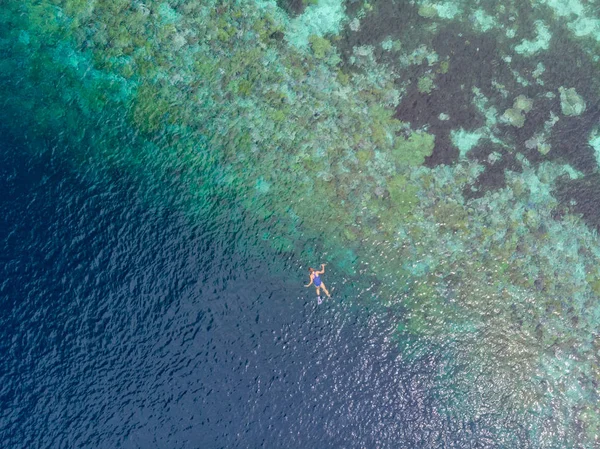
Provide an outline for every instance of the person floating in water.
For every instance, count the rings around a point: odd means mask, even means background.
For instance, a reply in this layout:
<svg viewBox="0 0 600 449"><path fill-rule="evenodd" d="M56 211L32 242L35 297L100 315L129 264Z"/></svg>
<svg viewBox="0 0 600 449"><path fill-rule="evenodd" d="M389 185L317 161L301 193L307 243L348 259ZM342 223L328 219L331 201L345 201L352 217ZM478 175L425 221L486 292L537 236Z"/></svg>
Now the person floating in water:
<svg viewBox="0 0 600 449"><path fill-rule="evenodd" d="M304 287L309 287L313 282L316 289L317 295L320 299L320 291L321 287L329 298L331 297L329 292L320 278L320 274L324 274L325 270L325 264L321 264L321 270L317 271L312 268L309 268L310 282Z"/></svg>

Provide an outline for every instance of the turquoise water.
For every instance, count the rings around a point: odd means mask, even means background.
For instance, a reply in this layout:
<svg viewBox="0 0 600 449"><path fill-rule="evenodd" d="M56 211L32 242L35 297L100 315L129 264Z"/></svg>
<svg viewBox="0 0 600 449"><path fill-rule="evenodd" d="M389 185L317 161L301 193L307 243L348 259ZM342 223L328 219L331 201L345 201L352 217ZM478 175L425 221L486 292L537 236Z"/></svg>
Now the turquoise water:
<svg viewBox="0 0 600 449"><path fill-rule="evenodd" d="M598 408L600 293L599 197L600 133L600 19L595 2L541 0L488 5L473 1L400 3L323 0L307 2L156 2L55 0L7 2L0 13L1 129L6 143L5 174L7 189L32 172L26 161L31 159L43 184L58 185L70 176L82 182L73 191L95 189L101 197L115 189L133 193L114 202L139 207L155 229L132 246L134 218L123 213L110 216L123 228L121 253L157 251L173 244L173 233L161 230L173 213L192 227L225 230L210 240L217 246L236 241L229 251L199 250L204 264L231 268L211 275L222 280L215 291L225 292L236 268L272 262L279 287L297 284L301 291L290 295L314 306L313 291L301 288L308 265L329 264L325 282L336 289L331 335L353 314L367 313L386 322L371 336L389 357L382 366L410 376L425 370L424 407L408 407L405 413L384 415L385 401L365 402L376 411L367 421L351 421L362 430L355 446L408 447L597 447L600 429ZM14 281L25 267L46 257L23 258L28 249L17 250L12 226L49 241L58 237L22 223L44 209L34 190L16 194L10 201L31 204L6 227L5 244L13 261L5 278ZM234 292L246 301L273 301L272 319L303 312L269 291L238 280ZM340 444L344 410L351 410L350 392L363 388L348 377L337 424L309 427L332 437L330 445ZM85 222L104 210L97 205L79 217L84 200L56 199L66 216ZM372 376L367 396L388 395L399 398L409 390L389 380L380 386ZM216 435L211 447L230 446L235 430L215 431L218 412L206 426ZM64 288L67 293L105 278L100 267ZM268 350L262 355L277 369L294 372L290 360ZM108 255L115 241L95 238L90 230L93 252ZM415 412L435 436L428 439L408 423ZM378 354L355 344L364 370ZM135 287L125 295L134 313L144 300ZM209 300L202 289L189 304L189 314ZM30 307L37 308L39 292L25 288ZM140 367L129 374L146 386L147 372ZM5 342L20 338L24 331L16 326L6 335ZM250 331L232 345L239 350L252 340ZM270 417L275 428L286 423L286 413ZM169 264L189 255L183 250L170 253ZM184 232L178 247L199 241ZM77 296L83 304L98 299L90 292ZM253 394L234 407L252 409ZM235 315L240 322L255 320L251 312ZM188 399L196 394L182 382L182 396ZM327 337L326 352L343 343ZM172 272L161 280L171 286L178 278ZM197 445L193 429L181 440ZM290 335L303 335L302 326L291 326ZM78 266L65 265L61 273L72 273ZM311 352L305 348L300 358L309 361ZM226 342L229 330L214 337Z"/></svg>

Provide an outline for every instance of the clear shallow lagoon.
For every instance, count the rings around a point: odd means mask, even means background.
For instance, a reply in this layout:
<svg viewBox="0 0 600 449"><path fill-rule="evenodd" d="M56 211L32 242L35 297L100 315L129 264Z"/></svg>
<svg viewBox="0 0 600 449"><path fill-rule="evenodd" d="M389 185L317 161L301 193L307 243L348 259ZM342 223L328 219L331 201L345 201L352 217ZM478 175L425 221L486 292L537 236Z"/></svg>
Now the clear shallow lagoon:
<svg viewBox="0 0 600 449"><path fill-rule="evenodd" d="M79 1L8 2L0 14L2 170L2 371L0 436L11 447L470 447L595 448L599 443L598 383L600 379L599 150L600 129L599 18L594 3L542 1L487 6L474 2L238 2L84 2ZM317 307L313 290L303 289L307 266L328 262L325 280L336 298Z"/></svg>

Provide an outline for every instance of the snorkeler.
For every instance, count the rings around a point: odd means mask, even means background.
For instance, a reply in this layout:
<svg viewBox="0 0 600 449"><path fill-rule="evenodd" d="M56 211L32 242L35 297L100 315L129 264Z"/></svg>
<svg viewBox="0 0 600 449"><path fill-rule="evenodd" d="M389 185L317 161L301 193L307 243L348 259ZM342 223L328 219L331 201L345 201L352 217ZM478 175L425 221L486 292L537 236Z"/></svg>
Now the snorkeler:
<svg viewBox="0 0 600 449"><path fill-rule="evenodd" d="M331 296L326 288L319 275L325 272L324 268L325 264L321 264L321 270L317 271L312 268L309 268L310 278L310 283L304 286L307 287L314 283L318 297L320 297L320 289L322 287L328 298L332 297Z"/></svg>

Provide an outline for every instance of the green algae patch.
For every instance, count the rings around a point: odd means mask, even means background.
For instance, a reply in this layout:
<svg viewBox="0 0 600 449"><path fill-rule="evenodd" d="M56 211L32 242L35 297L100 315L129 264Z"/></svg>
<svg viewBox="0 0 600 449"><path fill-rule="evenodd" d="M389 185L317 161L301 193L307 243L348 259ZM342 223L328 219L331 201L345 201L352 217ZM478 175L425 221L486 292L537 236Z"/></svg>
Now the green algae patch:
<svg viewBox="0 0 600 449"><path fill-rule="evenodd" d="M418 84L418 89L420 93L431 93L435 86L433 77L430 75L427 75L420 77L417 84Z"/></svg>
<svg viewBox="0 0 600 449"><path fill-rule="evenodd" d="M445 74L447 74L449 70L450 66L450 62L447 60L440 62L439 67L436 71L436 73Z"/></svg>
<svg viewBox="0 0 600 449"><path fill-rule="evenodd" d="M433 214L437 225L441 231L451 232L462 231L466 231L468 227L468 214L466 210L455 202L440 202L433 208Z"/></svg>
<svg viewBox="0 0 600 449"><path fill-rule="evenodd" d="M600 274L596 272L595 274L588 274L586 277L586 282L587 280L589 286L594 294L600 297Z"/></svg>
<svg viewBox="0 0 600 449"><path fill-rule="evenodd" d="M324 59L332 50L332 46L330 42L326 39L322 37L316 35L312 35L308 38L311 47L313 51L316 58L320 59Z"/></svg>
<svg viewBox="0 0 600 449"><path fill-rule="evenodd" d="M561 86L559 89L561 105L561 110L564 115L571 116L577 116L582 114L586 109L586 104L582 97L578 94L574 88L565 88Z"/></svg>
<svg viewBox="0 0 600 449"><path fill-rule="evenodd" d="M388 181L387 186L390 196L392 209L399 214L405 214L410 213L418 202L417 191L418 193L418 188L409 182L407 178L401 175L396 175Z"/></svg>
<svg viewBox="0 0 600 449"><path fill-rule="evenodd" d="M430 19L436 17L437 15L437 9L433 6L429 4L424 4L420 6L419 5L418 12L419 16Z"/></svg>
<svg viewBox="0 0 600 449"><path fill-rule="evenodd" d="M133 122L142 132L151 133L158 131L167 120L174 124L177 120L177 115L178 109L171 106L167 98L169 93L162 91L156 86L149 84L140 86L133 109Z"/></svg>
<svg viewBox="0 0 600 449"><path fill-rule="evenodd" d="M373 155L371 151L365 150L361 150L356 153L358 160L358 161L361 166L363 166L372 159Z"/></svg>
<svg viewBox="0 0 600 449"><path fill-rule="evenodd" d="M523 95L518 95L515 99L513 103L513 108L521 111L526 114L526 113L530 112L533 107L533 100L530 99Z"/></svg>
<svg viewBox="0 0 600 449"><path fill-rule="evenodd" d="M510 108L505 111L501 117L501 120L505 123L517 128L523 128L525 121L525 117L520 109Z"/></svg>
<svg viewBox="0 0 600 449"><path fill-rule="evenodd" d="M400 136L396 138L392 152L393 157L398 164L403 165L415 166L422 165L426 157L430 156L433 152L435 144L435 135L424 132L412 132L408 138Z"/></svg>

